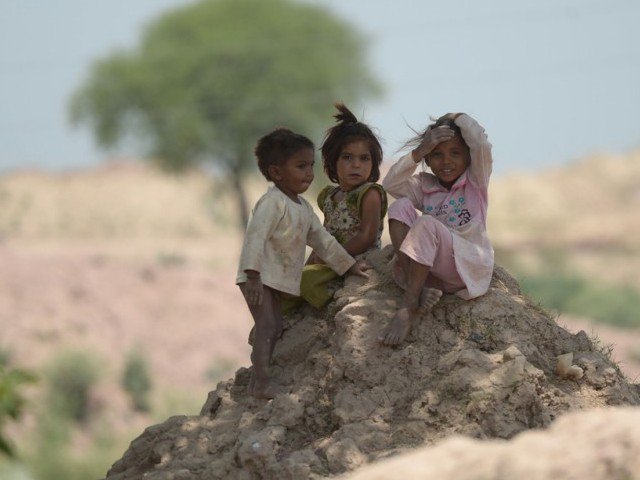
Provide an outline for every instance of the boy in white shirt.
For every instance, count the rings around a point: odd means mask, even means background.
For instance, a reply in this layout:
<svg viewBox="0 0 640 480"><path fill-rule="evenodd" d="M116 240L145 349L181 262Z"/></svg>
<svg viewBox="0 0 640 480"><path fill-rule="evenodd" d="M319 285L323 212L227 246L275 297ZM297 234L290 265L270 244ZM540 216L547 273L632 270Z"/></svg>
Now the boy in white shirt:
<svg viewBox="0 0 640 480"><path fill-rule="evenodd" d="M365 264L352 258L331 234L327 232L307 201L299 196L308 189L313 179L314 145L308 138L284 128L279 128L258 140L255 150L259 168L266 179L274 183L255 205L246 230L236 281L242 291L255 323L255 335L251 357L253 370L248 392L256 398L273 398L278 390L269 382L268 369L275 344L282 331L282 317L280 301L282 293L298 296L306 245L312 247L339 276L348 271L360 276L367 277Z"/></svg>

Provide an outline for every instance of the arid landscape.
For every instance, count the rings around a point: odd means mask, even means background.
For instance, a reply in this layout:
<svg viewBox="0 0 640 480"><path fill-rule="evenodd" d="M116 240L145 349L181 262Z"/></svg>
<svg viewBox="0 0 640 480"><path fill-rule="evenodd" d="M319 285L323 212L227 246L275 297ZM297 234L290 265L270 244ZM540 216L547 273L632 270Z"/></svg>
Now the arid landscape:
<svg viewBox="0 0 640 480"><path fill-rule="evenodd" d="M82 351L99 363L100 379L91 392L91 419L75 434L73 448L82 453L95 431L90 422L108 422L119 442L111 446L112 456L106 467L117 460L129 442L147 426L173 415L197 413L218 381L230 378L239 367L248 365L249 348L245 340L252 322L234 281L241 236L237 226L237 207L223 181L196 172L180 177L167 176L144 165L126 161L114 161L96 169L57 174L28 171L7 173L0 177L0 266L0 349L13 365L44 373L60 352ZM538 174L513 174L493 179L489 213L489 233L495 245L498 261L520 280L552 273L583 279L592 288L630 291L628 299L640 293L640 151L621 156L598 155ZM556 322L574 333L583 330L607 349L630 381L640 377L640 309L626 309L619 314L621 321L595 319L581 311L562 311ZM121 373L130 352L137 352L148 362L152 383L149 412L135 414L120 384ZM19 444L32 438L37 416L28 410L22 423L9 425L9 432ZM28 391L33 412L43 408L45 375ZM250 182L251 201L259 197L266 183L257 177Z"/></svg>

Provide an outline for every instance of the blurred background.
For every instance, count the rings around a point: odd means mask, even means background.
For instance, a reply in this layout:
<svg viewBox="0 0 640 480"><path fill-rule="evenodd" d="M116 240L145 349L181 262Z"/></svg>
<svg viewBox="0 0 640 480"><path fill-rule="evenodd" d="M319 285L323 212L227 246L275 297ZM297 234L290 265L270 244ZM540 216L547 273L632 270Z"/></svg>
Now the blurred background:
<svg viewBox="0 0 640 480"><path fill-rule="evenodd" d="M450 111L466 111L485 127L493 146L495 166L490 192L489 231L499 262L517 277L526 291L571 331L583 329L613 355L630 379L637 381L640 365L640 130L636 116L640 106L640 4L632 0L545 0L534 2L432 2L357 0L174 0L19 2L0 0L0 375L0 479L98 479L143 429L172 415L197 413L215 384L249 362L246 338L252 322L234 281L245 215L268 184L258 175L251 152L257 138L280 124L309 135L318 146L332 121L332 102L342 100L380 135L388 168L404 141L433 118ZM315 187L326 182L319 170Z"/></svg>

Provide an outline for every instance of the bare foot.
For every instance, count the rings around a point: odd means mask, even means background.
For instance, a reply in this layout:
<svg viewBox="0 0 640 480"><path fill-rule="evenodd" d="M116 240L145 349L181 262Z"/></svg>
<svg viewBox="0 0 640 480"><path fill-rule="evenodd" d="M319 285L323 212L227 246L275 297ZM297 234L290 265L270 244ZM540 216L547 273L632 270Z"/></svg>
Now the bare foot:
<svg viewBox="0 0 640 480"><path fill-rule="evenodd" d="M396 346L403 342L410 330L412 325L412 317L409 309L405 307L398 310L393 318L378 339L383 344L389 346Z"/></svg>
<svg viewBox="0 0 640 480"><path fill-rule="evenodd" d="M286 393L286 388L268 382L265 384L255 382L253 388L249 393L254 397L258 399L272 399L279 394Z"/></svg>
<svg viewBox="0 0 640 480"><path fill-rule="evenodd" d="M393 258L392 271L392 276L397 285L405 291L407 287L406 274L400 263L397 255Z"/></svg>
<svg viewBox="0 0 640 480"><path fill-rule="evenodd" d="M420 297L420 313L423 314L428 313L435 306L442 296L443 292L439 289L424 287L422 290Z"/></svg>

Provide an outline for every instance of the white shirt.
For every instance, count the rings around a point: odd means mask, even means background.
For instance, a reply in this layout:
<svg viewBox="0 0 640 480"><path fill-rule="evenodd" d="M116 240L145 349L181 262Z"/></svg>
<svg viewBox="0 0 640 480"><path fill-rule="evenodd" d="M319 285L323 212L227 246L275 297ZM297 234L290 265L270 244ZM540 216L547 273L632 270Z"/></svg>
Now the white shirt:
<svg viewBox="0 0 640 480"><path fill-rule="evenodd" d="M276 290L294 295L300 295L300 282L305 259L305 245L309 245L334 270L341 276L356 262L324 227L308 202L300 196L297 204L275 186L271 186L255 205L246 229L236 280L236 284L247 282L246 270L254 270L260 272L262 283Z"/></svg>

